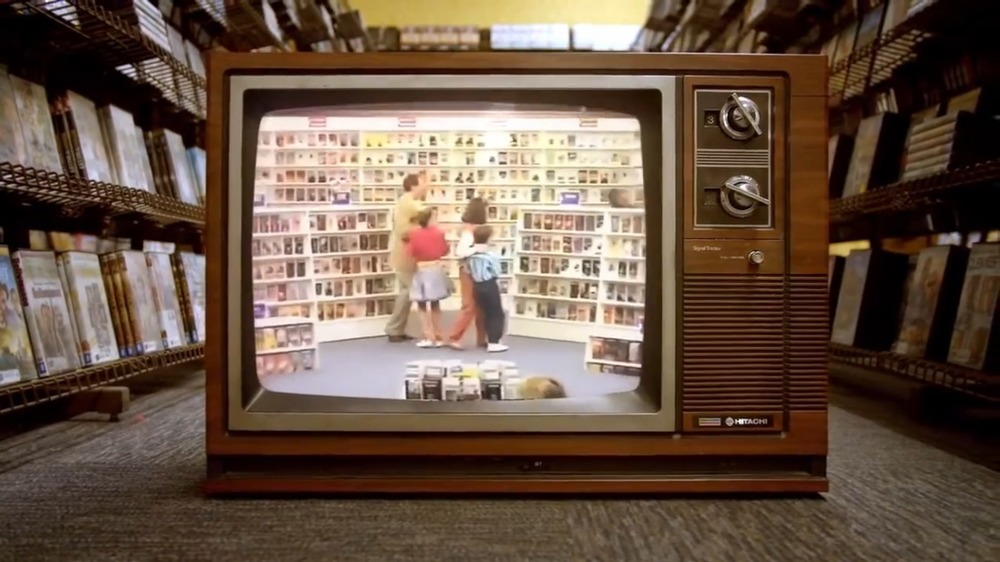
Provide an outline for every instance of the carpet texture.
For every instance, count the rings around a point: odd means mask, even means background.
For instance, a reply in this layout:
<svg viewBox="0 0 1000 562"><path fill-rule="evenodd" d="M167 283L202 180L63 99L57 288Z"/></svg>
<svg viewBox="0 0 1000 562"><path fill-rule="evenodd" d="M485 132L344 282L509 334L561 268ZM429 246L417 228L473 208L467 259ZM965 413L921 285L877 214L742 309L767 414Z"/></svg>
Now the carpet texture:
<svg viewBox="0 0 1000 562"><path fill-rule="evenodd" d="M370 499L204 500L197 488L204 473L202 380L192 374L138 392L131 411L117 425L87 417L46 427L0 442L0 561L179 561L463 561L766 562L793 561L1000 561L1000 474L840 408L832 408L830 473L832 492L823 499L679 499L675 500L577 499L374 500Z"/></svg>
<svg viewBox="0 0 1000 562"><path fill-rule="evenodd" d="M265 377L263 384L270 391L298 394L399 399L405 399L405 373L407 363L416 360L457 360L474 363L489 359L496 359L516 362L522 376L548 376L557 378L572 397L603 395L634 390L640 379L632 376L589 372L585 367L585 344L520 337L504 338L511 348L505 353L488 353L470 343L468 349L457 351L449 348L423 349L417 348L414 342L387 344L384 337L357 339L319 345L318 366L315 370Z"/></svg>

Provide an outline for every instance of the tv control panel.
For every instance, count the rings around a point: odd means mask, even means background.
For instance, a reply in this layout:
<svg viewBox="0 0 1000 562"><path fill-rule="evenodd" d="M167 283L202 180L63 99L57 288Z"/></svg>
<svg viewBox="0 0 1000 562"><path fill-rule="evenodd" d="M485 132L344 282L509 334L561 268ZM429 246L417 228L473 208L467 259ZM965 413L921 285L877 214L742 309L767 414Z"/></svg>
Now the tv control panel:
<svg viewBox="0 0 1000 562"><path fill-rule="evenodd" d="M694 228L699 229L761 229L771 228L774 223L772 176L772 127L772 91L767 89L725 89L714 87L695 89L694 152Z"/></svg>

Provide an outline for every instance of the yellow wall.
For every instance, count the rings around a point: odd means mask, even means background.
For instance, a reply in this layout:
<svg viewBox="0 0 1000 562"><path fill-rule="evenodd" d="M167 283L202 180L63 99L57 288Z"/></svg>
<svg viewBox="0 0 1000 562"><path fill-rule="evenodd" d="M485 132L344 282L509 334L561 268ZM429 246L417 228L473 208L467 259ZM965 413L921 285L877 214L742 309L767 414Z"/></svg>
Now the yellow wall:
<svg viewBox="0 0 1000 562"><path fill-rule="evenodd" d="M857 241L845 242L830 244L829 249L829 254L833 255L846 257L852 250L859 249L866 249L870 248L870 243L866 240L862 241Z"/></svg>
<svg viewBox="0 0 1000 562"><path fill-rule="evenodd" d="M585 23L600 24L642 24L646 19L650 0L350 0L350 6L360 11L365 25L372 26L435 25L472 25L484 28L494 24L558 23L575 24Z"/></svg>

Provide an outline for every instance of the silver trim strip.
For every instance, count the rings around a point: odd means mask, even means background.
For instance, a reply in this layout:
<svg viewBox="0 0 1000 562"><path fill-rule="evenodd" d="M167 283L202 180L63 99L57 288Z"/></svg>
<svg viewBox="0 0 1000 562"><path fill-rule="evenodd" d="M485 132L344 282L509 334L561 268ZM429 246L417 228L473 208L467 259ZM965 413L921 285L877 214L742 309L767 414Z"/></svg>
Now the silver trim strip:
<svg viewBox="0 0 1000 562"><path fill-rule="evenodd" d="M695 153L695 167L741 167L768 168L770 164L770 150L711 149L697 149Z"/></svg>

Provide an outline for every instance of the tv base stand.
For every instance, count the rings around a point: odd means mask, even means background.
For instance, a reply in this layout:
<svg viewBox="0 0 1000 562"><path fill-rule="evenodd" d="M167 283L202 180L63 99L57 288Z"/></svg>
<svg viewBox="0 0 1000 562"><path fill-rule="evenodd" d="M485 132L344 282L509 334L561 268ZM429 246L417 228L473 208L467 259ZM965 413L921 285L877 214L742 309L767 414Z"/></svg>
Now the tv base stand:
<svg viewBox="0 0 1000 562"><path fill-rule="evenodd" d="M734 458L658 457L603 458L577 457L501 457L479 458L427 457L211 457L209 464L209 476L203 488L209 496L292 494L683 494L691 493L750 494L814 494L828 491L824 459L820 457L760 457Z"/></svg>

